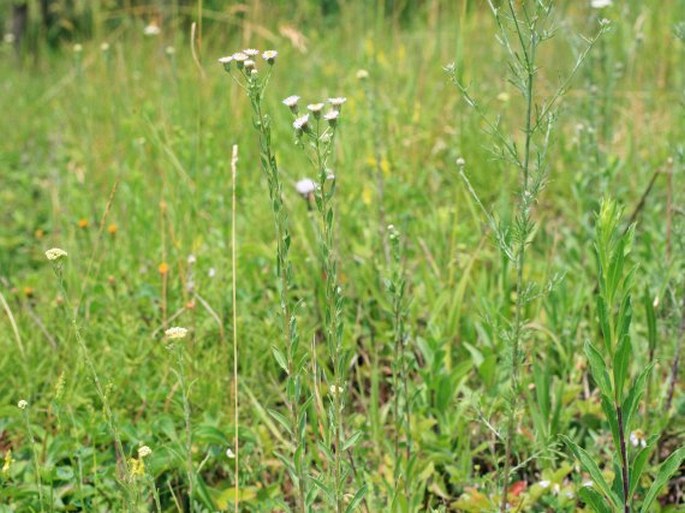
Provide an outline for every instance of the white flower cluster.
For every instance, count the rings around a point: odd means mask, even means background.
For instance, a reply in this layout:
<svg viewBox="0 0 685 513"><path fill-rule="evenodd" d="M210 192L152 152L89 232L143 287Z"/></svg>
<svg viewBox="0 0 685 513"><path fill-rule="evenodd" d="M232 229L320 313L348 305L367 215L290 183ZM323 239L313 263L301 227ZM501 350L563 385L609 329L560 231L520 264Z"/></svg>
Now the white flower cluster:
<svg viewBox="0 0 685 513"><path fill-rule="evenodd" d="M68 253L64 250L60 248L55 247L55 248L48 249L45 253L46 258L50 261L57 261L64 257L68 256Z"/></svg>
<svg viewBox="0 0 685 513"><path fill-rule="evenodd" d="M167 338L172 340L185 338L188 332L187 328L179 327L171 327L164 332Z"/></svg>
<svg viewBox="0 0 685 513"><path fill-rule="evenodd" d="M232 63L235 63L237 70L245 70L246 73L250 75L257 75L257 69L255 59L260 53L259 50L249 48L235 53L231 55L225 56L218 59L219 63L222 64L227 72L231 71ZM268 50L261 53L262 59L270 66L274 65L279 52L273 50Z"/></svg>

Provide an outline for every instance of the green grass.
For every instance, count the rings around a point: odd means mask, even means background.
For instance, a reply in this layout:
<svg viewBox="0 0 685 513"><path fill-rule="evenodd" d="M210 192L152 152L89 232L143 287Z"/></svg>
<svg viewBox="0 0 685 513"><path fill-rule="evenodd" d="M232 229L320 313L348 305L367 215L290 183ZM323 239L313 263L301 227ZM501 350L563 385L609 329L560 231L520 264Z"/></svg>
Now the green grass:
<svg viewBox="0 0 685 513"><path fill-rule="evenodd" d="M154 488L164 511L182 511L187 491L186 424L176 356L165 348L164 327L186 326L184 372L189 394L196 509L233 511L234 462L225 455L234 437L231 263L231 150L237 144L237 303L240 389L240 511L284 511L295 504L293 483L276 453L288 454L293 441L269 411L286 412L285 377L271 350L283 344L273 218L249 101L215 60L246 47L280 51L265 97L292 239L290 254L302 355L317 340L319 367L331 377L324 330L325 298L317 228L319 217L296 192L293 184L302 177L319 178L294 140L291 114L280 100L297 93L305 104L334 96L347 96L332 161L337 181L334 203L337 271L344 298L342 341L347 354L344 421L348 436L359 430L347 492L369 486L359 511L498 511L501 503L511 368L506 330L514 315L516 277L512 264L503 259L482 214L460 178L456 158L465 159L469 178L483 203L505 225L512 221L519 181L515 168L494 157L481 119L467 107L442 67L454 61L462 82L520 146L525 105L507 79L506 54L495 40L496 26L485 4L435 1L417 4L408 20L355 1L324 18L313 5L251 4L243 16L205 7L199 69L191 57L188 28L168 18L157 38L142 35L147 18L128 18L118 11L96 24L106 37L82 40L83 53L74 53L69 43L17 60L8 44L0 47L0 294L0 454L8 463L0 472L0 511L155 511ZM672 25L685 20L684 1L619 2L601 14L613 21L562 98L548 156L550 181L531 212L538 226L524 262L525 280L542 285L561 275L553 290L525 306L525 335L510 492L523 511L592 511L576 498L588 478L559 437L564 434L586 449L611 483L615 448L583 350L586 340L603 345L596 308L597 274L593 243L595 215L605 195L624 205L624 228L656 171L660 173L637 214L631 262L638 266L634 276L631 377L649 364L652 339L654 368L635 421L646 437L659 436L633 501L640 504L656 475L657 464L684 443L685 410L681 369L667 410L673 358L683 341L685 113L685 44L673 35ZM555 90L597 25L597 12L576 2L557 2L555 36L540 49L536 89L542 98ZM153 450L142 468L116 459L112 430L71 322L73 313L103 389L128 460L145 444ZM309 404L307 471L316 479L328 469L320 443L326 421ZM395 420L396 369L407 375L410 411L411 457L394 446L407 440L404 420ZM665 483L652 511L682 511L683 483L681 476ZM57 246L70 253L63 263L66 302L44 251ZM386 261L387 223L401 233L401 262ZM406 370L394 360L400 316L406 336ZM406 279L404 306L399 306L386 284ZM655 303L655 334L649 333L649 303ZM306 51L296 48L293 33L307 37ZM356 78L359 68L370 72L366 83ZM334 511L317 502L314 511Z"/></svg>

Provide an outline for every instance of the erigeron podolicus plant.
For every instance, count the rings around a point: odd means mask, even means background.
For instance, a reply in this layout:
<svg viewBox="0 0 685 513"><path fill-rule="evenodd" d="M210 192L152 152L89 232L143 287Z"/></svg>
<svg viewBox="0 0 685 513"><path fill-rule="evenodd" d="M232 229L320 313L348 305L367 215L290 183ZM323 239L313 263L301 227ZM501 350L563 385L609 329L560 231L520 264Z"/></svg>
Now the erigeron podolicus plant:
<svg viewBox="0 0 685 513"><path fill-rule="evenodd" d="M351 502L345 503L353 470L346 457L345 453L351 450L361 433L346 434L344 415L347 386L345 376L348 359L343 346L343 293L338 281L338 262L335 247L335 219L334 199L336 188L336 176L330 165L334 150L343 106L347 100L344 96L306 105L307 113L300 113L298 96L291 96L282 101L294 115L293 126L296 144L304 151L315 173L315 188L312 192L319 217L318 229L320 256L324 278L323 332L330 360L331 376L323 376L329 383L327 426L325 433L324 455L328 461L325 481L314 480L335 513L354 510L363 500L367 485L360 486L352 495Z"/></svg>
<svg viewBox="0 0 685 513"><path fill-rule="evenodd" d="M264 51L258 64L259 52L252 48L218 59L235 83L245 91L250 102L254 126L258 136L261 168L267 180L270 203L274 220L276 243L276 271L283 328L283 339L281 344L273 344L272 349L276 361L286 374L286 415L274 410L269 410L272 416L287 433L291 441L289 454L277 454L287 470L294 487L295 512L308 512L315 498L315 494L309 494L308 460L306 439L307 413L303 405L308 402L309 395L303 378L306 370L307 360L302 354L297 326L296 301L293 297L293 275L290 253L291 239L287 213L283 199L282 179L273 149L271 135L271 118L264 110L264 96L279 53L273 50ZM296 109L298 98L292 98L292 106Z"/></svg>

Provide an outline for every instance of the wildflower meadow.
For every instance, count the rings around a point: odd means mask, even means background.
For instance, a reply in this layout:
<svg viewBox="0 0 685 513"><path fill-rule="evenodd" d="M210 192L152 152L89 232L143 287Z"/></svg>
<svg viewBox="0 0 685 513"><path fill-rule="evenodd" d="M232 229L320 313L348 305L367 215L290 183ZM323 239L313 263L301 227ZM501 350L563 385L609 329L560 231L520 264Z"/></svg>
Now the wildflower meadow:
<svg viewBox="0 0 685 513"><path fill-rule="evenodd" d="M685 0L230 0L15 0L0 3L0 88L0 509L0 513L113 512L464 513L685 513Z"/></svg>

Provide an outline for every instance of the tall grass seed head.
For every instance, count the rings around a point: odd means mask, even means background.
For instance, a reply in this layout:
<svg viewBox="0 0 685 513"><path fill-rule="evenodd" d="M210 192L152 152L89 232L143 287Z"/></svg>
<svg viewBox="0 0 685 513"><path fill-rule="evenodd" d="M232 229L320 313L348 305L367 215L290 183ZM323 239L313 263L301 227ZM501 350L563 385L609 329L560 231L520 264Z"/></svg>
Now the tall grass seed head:
<svg viewBox="0 0 685 513"><path fill-rule="evenodd" d="M60 248L55 247L55 248L48 249L45 253L46 258L50 261L56 262L63 258L68 256L68 253L64 250Z"/></svg>
<svg viewBox="0 0 685 513"><path fill-rule="evenodd" d="M293 114L297 114L298 112L298 103L300 99L300 97L296 95L291 95L283 100L282 103L288 107L292 112Z"/></svg>
<svg viewBox="0 0 685 513"><path fill-rule="evenodd" d="M263 60L265 60L269 65L273 65L278 55L278 52L274 50L268 50L264 52L263 51L262 56Z"/></svg>

